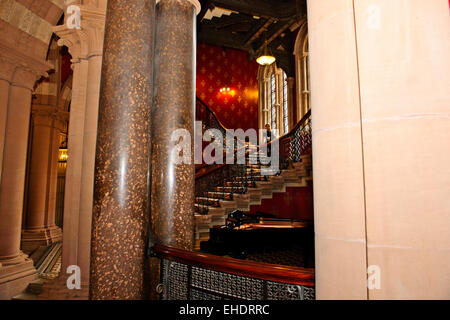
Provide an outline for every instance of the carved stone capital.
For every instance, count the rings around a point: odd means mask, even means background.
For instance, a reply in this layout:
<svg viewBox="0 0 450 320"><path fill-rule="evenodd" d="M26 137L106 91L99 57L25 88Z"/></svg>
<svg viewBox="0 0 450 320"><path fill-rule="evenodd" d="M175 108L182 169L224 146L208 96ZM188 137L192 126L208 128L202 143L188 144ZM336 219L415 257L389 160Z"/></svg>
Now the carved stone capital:
<svg viewBox="0 0 450 320"><path fill-rule="evenodd" d="M92 4L86 5L79 5L81 13L81 22L80 29L69 29L66 24L53 27L53 31L61 38L58 42L59 47L63 45L67 46L72 57L72 63L76 63L83 59L88 59L93 56L102 56L103 52L104 24L105 25L106 6L100 6L98 7Z"/></svg>
<svg viewBox="0 0 450 320"><path fill-rule="evenodd" d="M33 125L38 125L45 126L54 127L60 130L62 130L64 126L64 123L68 122L69 118L69 112L62 111L55 106L43 105L39 105L33 104L31 109Z"/></svg>
<svg viewBox="0 0 450 320"><path fill-rule="evenodd" d="M29 56L18 50L5 45L6 44L0 43L0 79L7 81L12 85L26 88L32 90L36 81L43 76L48 77L47 71L53 67L49 62L38 60L31 56Z"/></svg>
<svg viewBox="0 0 450 320"><path fill-rule="evenodd" d="M0 56L0 80L4 80L8 82L11 82L12 77L16 68L16 64L14 63L10 63L12 62Z"/></svg>

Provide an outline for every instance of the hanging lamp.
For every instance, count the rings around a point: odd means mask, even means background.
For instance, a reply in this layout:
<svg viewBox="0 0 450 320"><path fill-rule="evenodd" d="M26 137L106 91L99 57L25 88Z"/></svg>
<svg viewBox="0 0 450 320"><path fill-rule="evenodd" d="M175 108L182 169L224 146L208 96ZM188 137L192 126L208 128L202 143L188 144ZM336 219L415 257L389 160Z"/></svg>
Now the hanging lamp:
<svg viewBox="0 0 450 320"><path fill-rule="evenodd" d="M257 63L261 65L269 65L275 62L276 58L270 54L268 49L267 40L266 40L264 45L264 49L263 54L256 59Z"/></svg>

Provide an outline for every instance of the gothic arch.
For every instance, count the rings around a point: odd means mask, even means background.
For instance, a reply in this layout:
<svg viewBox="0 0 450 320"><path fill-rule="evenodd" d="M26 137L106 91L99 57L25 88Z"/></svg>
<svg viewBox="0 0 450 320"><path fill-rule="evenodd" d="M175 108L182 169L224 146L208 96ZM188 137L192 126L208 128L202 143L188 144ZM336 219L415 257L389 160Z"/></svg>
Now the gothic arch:
<svg viewBox="0 0 450 320"><path fill-rule="evenodd" d="M289 114L291 114L289 108L289 102L287 83L287 76L285 71L277 66L276 61L270 65L266 66L260 66L258 72L259 107L259 128L262 129L269 123L272 129L277 129L279 137L289 131Z"/></svg>
<svg viewBox="0 0 450 320"><path fill-rule="evenodd" d="M302 19L299 31L297 35L294 47L295 65L296 82L297 110L297 122L307 113L310 108L310 92L309 69L309 60L308 37L308 30L307 23L306 19Z"/></svg>

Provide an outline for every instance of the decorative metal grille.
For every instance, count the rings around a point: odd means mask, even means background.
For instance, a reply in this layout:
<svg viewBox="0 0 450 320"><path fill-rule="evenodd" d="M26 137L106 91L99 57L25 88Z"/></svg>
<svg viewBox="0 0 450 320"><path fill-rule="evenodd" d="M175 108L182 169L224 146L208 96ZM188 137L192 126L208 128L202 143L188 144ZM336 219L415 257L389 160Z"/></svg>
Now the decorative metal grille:
<svg viewBox="0 0 450 320"><path fill-rule="evenodd" d="M315 291L314 287L294 285L241 276L187 265L164 259L161 262L161 282L162 286L161 299L166 300L226 300L230 299L237 300L315 300Z"/></svg>
<svg viewBox="0 0 450 320"><path fill-rule="evenodd" d="M302 126L299 126L294 133L290 141L289 152L289 159L294 162L297 162L301 160L300 155L305 154L308 149L311 148L312 142L312 135L311 118L309 117Z"/></svg>
<svg viewBox="0 0 450 320"><path fill-rule="evenodd" d="M162 292L163 300L188 300L188 266L183 264L168 260L162 260L161 263Z"/></svg>
<svg viewBox="0 0 450 320"><path fill-rule="evenodd" d="M267 177L262 176L251 167L246 167L252 152L248 152L245 157L245 164L239 164L239 163L222 166L221 167L216 164L208 165L203 168L206 172L211 172L200 178L196 179L195 190L196 201L195 210L198 214L207 215L210 207L220 207L220 200L233 200L233 195L246 193L248 188L256 186L256 181L267 181ZM196 120L202 121L203 126L202 130L215 129L220 130L225 138L226 130L221 125L214 114L201 100L197 98L196 107ZM235 156L237 158L236 149L249 148L241 141L236 139L235 144ZM227 151L226 139L223 140L223 150ZM257 158L256 163L260 163Z"/></svg>

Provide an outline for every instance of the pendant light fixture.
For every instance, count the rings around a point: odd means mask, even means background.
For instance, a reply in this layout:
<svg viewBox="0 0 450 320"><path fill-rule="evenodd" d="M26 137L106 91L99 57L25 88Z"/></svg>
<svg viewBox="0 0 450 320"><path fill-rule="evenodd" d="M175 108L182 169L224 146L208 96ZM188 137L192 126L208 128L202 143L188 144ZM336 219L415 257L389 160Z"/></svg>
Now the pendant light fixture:
<svg viewBox="0 0 450 320"><path fill-rule="evenodd" d="M275 62L276 58L270 53L269 54L268 43L266 39L264 46L264 49L263 54L256 59L257 63L261 65L269 65Z"/></svg>

